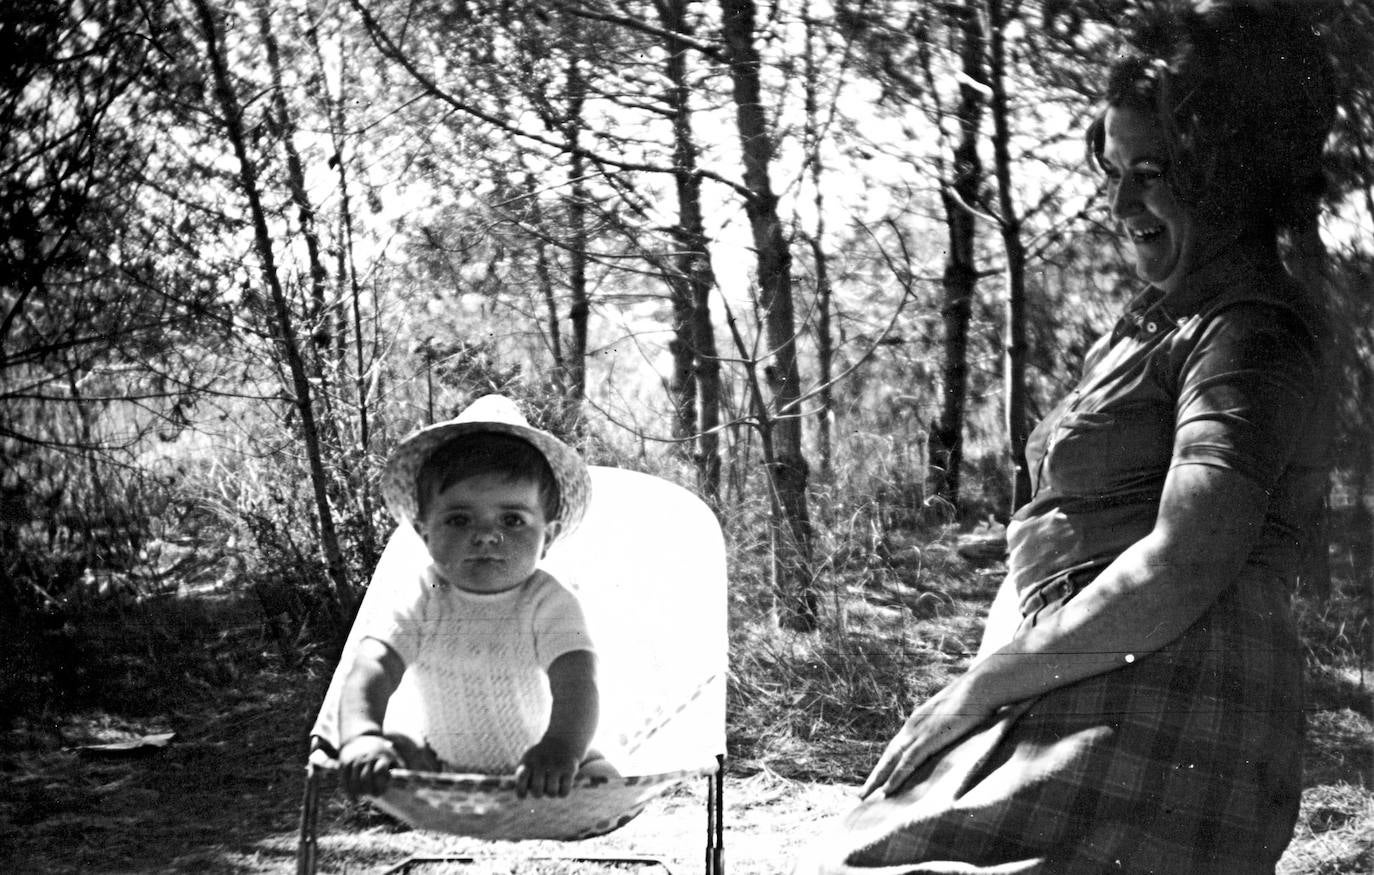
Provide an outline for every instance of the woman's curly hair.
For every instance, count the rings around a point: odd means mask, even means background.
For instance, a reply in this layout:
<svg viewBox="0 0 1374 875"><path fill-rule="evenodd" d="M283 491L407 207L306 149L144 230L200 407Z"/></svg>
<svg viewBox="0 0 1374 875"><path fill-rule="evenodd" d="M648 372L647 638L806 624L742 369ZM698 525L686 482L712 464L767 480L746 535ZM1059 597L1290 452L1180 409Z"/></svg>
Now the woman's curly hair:
<svg viewBox="0 0 1374 875"><path fill-rule="evenodd" d="M1170 154L1169 181L1180 201L1212 218L1237 221L1253 230L1273 233L1281 229L1303 230L1315 223L1327 184L1323 166L1323 150L1336 114L1336 78L1318 32L1315 13L1322 4L1252 0L1248 2L1190 2L1159 0L1147 3L1126 31L1124 55L1111 67L1104 96L1104 107L1087 131L1088 150L1100 168L1106 108L1117 107L1147 112L1162 126Z"/></svg>

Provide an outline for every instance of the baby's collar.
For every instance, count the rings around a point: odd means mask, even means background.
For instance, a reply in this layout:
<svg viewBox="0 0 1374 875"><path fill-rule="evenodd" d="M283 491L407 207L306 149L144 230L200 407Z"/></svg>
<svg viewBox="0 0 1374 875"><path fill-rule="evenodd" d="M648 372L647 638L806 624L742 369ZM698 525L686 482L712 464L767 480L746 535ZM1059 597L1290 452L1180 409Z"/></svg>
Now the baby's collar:
<svg viewBox="0 0 1374 875"><path fill-rule="evenodd" d="M430 588L446 590L461 594L466 597L485 600L498 599L518 592L526 587L539 576L545 572L537 568L532 574L519 584L497 592L480 592L466 589L451 582L440 573L436 565L432 563L425 568L425 582Z"/></svg>

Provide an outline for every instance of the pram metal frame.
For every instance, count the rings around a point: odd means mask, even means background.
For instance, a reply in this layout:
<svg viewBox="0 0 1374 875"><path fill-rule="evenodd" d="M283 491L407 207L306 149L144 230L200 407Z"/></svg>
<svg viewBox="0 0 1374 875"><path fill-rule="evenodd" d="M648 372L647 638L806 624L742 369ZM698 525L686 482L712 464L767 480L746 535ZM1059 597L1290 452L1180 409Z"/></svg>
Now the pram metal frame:
<svg viewBox="0 0 1374 875"><path fill-rule="evenodd" d="M415 855L384 871L381 875L398 875L409 872L413 867L444 863L475 864L494 858L486 856L437 856ZM575 858L580 861L603 863L621 863L649 865L657 866L671 875L671 871L663 861L657 858L645 856L597 856ZM544 860L565 860L569 858L538 857L525 859Z"/></svg>

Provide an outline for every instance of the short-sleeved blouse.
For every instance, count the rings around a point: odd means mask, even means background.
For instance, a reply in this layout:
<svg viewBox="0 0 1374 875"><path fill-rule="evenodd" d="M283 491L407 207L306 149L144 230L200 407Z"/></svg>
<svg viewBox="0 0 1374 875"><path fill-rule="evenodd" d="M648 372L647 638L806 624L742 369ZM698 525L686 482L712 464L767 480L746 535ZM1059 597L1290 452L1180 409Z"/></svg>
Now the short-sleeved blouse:
<svg viewBox="0 0 1374 875"><path fill-rule="evenodd" d="M1184 634L1149 655L1005 709L921 765L900 793L866 798L816 850L813 871L835 875L958 872L1094 875L1103 871L1271 874L1292 834L1300 797L1301 653L1288 609L1288 584L1299 570L1305 532L1320 511L1331 408L1320 318L1278 264L1252 262L1233 249L1168 296L1151 289L1134 301L1115 331L1091 350L1080 385L1033 432L1027 451L1033 494L1009 527L1009 577L1019 589L1023 629L1063 608L1124 550L1153 530L1167 474L1179 465L1218 465L1252 479L1269 493L1263 527L1243 570Z"/></svg>
<svg viewBox="0 0 1374 875"><path fill-rule="evenodd" d="M1100 569L1153 528L1166 475L1175 465L1206 464L1235 470L1264 487L1270 498L1264 529L1249 562L1284 574L1296 572L1305 535L1323 500L1331 404L1325 400L1321 319L1277 261L1265 264L1239 256L1217 261L1195 274L1186 289L1167 297L1152 287L1137 298L1111 334L1097 342L1086 358L1082 381L1032 432L1026 449L1033 496L1009 525L1009 574L1021 595L1023 616L1032 614L1041 600L1040 588L1066 574Z"/></svg>

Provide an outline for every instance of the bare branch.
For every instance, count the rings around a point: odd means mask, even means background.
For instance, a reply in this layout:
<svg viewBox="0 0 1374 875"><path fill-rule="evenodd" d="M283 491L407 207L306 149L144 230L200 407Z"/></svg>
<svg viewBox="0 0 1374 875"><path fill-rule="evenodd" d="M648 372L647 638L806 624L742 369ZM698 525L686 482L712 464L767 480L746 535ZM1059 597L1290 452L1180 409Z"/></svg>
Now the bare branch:
<svg viewBox="0 0 1374 875"><path fill-rule="evenodd" d="M400 65L431 95L457 110L480 120L506 133L554 150L559 153L583 157L598 164L624 171L633 171L669 175L676 171L673 167L614 159L577 146L525 130L458 97L442 87L422 70L384 31L360 0L350 0L351 5L362 17L366 28L374 43L382 53ZM744 185L708 171L699 171L703 177L725 185L745 198L750 197L749 189Z"/></svg>
<svg viewBox="0 0 1374 875"><path fill-rule="evenodd" d="M646 22L627 16L621 16L592 10L575 3L570 3L565 0L556 0L552 5L561 10L578 17L612 24L647 35L666 42L672 50L691 49L709 59L718 63L727 63L724 54L717 47L680 33L660 28Z"/></svg>

